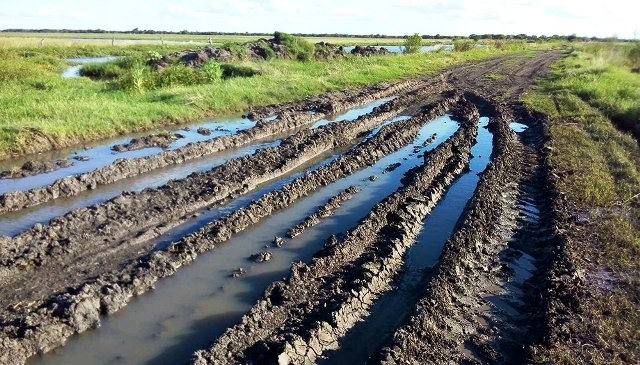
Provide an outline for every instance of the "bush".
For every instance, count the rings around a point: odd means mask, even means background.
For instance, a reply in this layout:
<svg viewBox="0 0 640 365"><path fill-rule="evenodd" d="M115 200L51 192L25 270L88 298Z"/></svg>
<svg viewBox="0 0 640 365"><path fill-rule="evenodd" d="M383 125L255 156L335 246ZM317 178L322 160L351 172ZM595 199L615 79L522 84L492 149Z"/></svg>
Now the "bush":
<svg viewBox="0 0 640 365"><path fill-rule="evenodd" d="M276 43L283 45L286 53L289 57L303 61L310 60L314 57L315 51L315 46L311 43L300 37L298 37L285 33L279 32L275 32L274 36Z"/></svg>
<svg viewBox="0 0 640 365"><path fill-rule="evenodd" d="M198 70L201 80L206 83L211 83L220 80L223 76L223 70L221 66L217 61L213 60L209 60L202 65Z"/></svg>
<svg viewBox="0 0 640 365"><path fill-rule="evenodd" d="M506 40L500 39L498 39L493 42L495 48L499 50L504 50L507 48L507 44Z"/></svg>
<svg viewBox="0 0 640 365"><path fill-rule="evenodd" d="M408 54L412 53L416 53L419 51L422 44L422 37L417 33L415 33L415 34L406 39L403 44L404 46L403 52Z"/></svg>
<svg viewBox="0 0 640 365"><path fill-rule="evenodd" d="M454 47L454 51L461 52L467 51L471 50L474 46L474 45L473 41L468 40L464 40L458 39L460 40L454 40L453 43Z"/></svg>
<svg viewBox="0 0 640 365"><path fill-rule="evenodd" d="M156 81L154 86L163 87L169 87L181 85L193 85L199 83L199 76L196 70L181 64L173 64L168 66L160 72L156 73Z"/></svg>
<svg viewBox="0 0 640 365"><path fill-rule="evenodd" d="M142 94L145 90L155 88L155 83L154 76L150 68L142 64L137 64L125 71L118 82L118 86L122 89L129 91L135 91Z"/></svg>

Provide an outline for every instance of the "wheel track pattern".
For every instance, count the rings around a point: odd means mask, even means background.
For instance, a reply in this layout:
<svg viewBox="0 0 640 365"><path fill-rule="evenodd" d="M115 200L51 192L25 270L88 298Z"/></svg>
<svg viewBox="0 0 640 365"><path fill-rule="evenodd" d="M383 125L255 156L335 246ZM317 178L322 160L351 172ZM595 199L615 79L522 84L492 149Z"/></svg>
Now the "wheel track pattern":
<svg viewBox="0 0 640 365"><path fill-rule="evenodd" d="M193 360L197 363L261 363L265 360L302 363L314 360L326 350L332 348L354 322L367 315L367 305L375 299L377 294L389 289L403 261L402 252L414 239L418 219L428 214L430 200L405 194L407 189L418 187L436 200L440 189L416 181L416 176L433 167L431 180L442 189L464 164L469 156L452 152L446 161L434 162L433 157L452 144L444 144L427 154L432 161L411 171L405 185L374 208L368 216L339 240L331 240L310 265L295 264L288 280L272 284L261 301L244 318L242 324L229 329L210 349L197 352ZM433 279L428 282L428 290L409 323L399 328L390 344L371 359L372 363L408 363L472 361L477 359L462 353L470 337L464 334L453 335L465 318L461 311L468 307L478 311L478 303L464 301L484 293L475 285L499 274L490 268L506 245L504 237L512 228L517 210L514 203L523 174L521 160L524 152L507 125L514 111L513 98L526 89L527 76L540 74L559 53L552 53L533 62L523 62L523 70L511 74L520 84L512 86L496 83L483 108L493 109L498 117L491 123L496 148L490 164L484 173L459 225L447 244ZM0 319L0 363L24 363L27 357L60 346L71 335L97 326L100 322L99 313L111 313L121 308L134 296L150 290L158 279L174 274L181 266L193 262L200 253L206 252L275 211L283 208L332 181L348 174L411 142L410 135L425 121L415 118L383 127L370 141L355 147L328 165L334 170L320 168L208 225L162 250L140 256L120 270L110 272L30 306L22 307ZM468 64L459 75L470 77L469 90L462 78L444 75L459 90L482 95L479 71L499 72L502 59L486 62L476 70ZM499 95L502 86L510 105L501 105L490 98ZM380 153L374 147L376 143L386 146ZM287 310L274 310L279 306L288 306ZM289 285L302 292L287 290ZM483 98L475 94L474 102Z"/></svg>
<svg viewBox="0 0 640 365"><path fill-rule="evenodd" d="M107 184L165 167L186 162L232 148L236 148L286 132L291 131L321 119L332 113L350 109L381 98L395 94L413 91L424 86L424 81L410 80L390 85L385 84L368 88L354 92L343 92L331 93L302 104L296 102L297 108L285 105L279 108L273 108L269 111L279 114L277 118L270 122L259 120L254 127L230 135L218 137L211 140L193 143L177 149L145 157L118 160L111 164L86 173L64 177L47 186L21 191L10 192L0 195L0 214L36 206L55 199L74 196L86 190L92 190ZM435 80L432 86L439 85L444 86L443 80ZM308 112L319 109L323 111L312 114Z"/></svg>
<svg viewBox="0 0 640 365"><path fill-rule="evenodd" d="M252 155L231 160L204 173L195 173L184 179L173 181L161 187L146 189L138 193L126 193L97 206L77 210L55 219L47 226L37 225L32 229L13 237L0 237L0 279L10 276L15 269L25 270L45 264L48 260L65 256L70 257L85 246L90 239L93 245L117 246L123 240L130 245L148 241L166 232L199 210L251 190L261 183L280 176L325 152L351 145L360 135L386 120L395 116L405 107L425 95L433 93L432 88L426 87L418 91L411 92L378 107L374 112L349 122L326 125L316 129L302 131L284 140L279 146L261 149Z"/></svg>
<svg viewBox="0 0 640 365"><path fill-rule="evenodd" d="M0 353L4 353L6 357L18 359L15 363L21 363L38 352L46 352L63 344L66 339L75 333L86 331L99 325L101 313L113 313L126 305L131 298L150 290L158 279L172 275L182 266L193 262L199 254L211 250L218 244L227 240L234 234L250 226L278 209L282 209L315 190L374 162L386 155L405 146L413 140L424 123L446 111L458 100L459 96L453 95L424 108L422 112L411 119L390 124L382 128L377 134L331 163L296 180L275 191L266 194L246 207L238 209L227 216L212 222L195 233L169 245L166 250L154 252L137 260L116 273L103 275L96 279L56 295L36 307L25 308L0 323L4 334L0 338Z"/></svg>
<svg viewBox="0 0 640 365"><path fill-rule="evenodd" d="M435 205L444 192L446 187L464 168L469 158L469 151L476 133L477 115L477 111L465 114L474 121L466 122L452 137L425 156L425 164L409 173L406 186L376 205L368 216L355 228L348 232L344 239L329 246L308 265L300 263L293 266L291 275L286 281L274 283L266 292L264 298L256 304L240 324L228 330L209 350L196 353L193 362L197 364L268 363L310 363L325 350L335 348L336 342L366 311L367 307L378 294L390 288L389 283L402 266L402 253L411 243L420 230L422 219ZM341 288L342 283L351 281L358 284ZM396 232L386 239L387 231ZM310 317L313 324L306 323Z"/></svg>
<svg viewBox="0 0 640 365"><path fill-rule="evenodd" d="M419 300L414 313L408 321L395 332L390 343L374 356L370 363L397 364L438 363L460 363L466 358L464 344L470 333L466 316L474 310L479 311L483 301L478 299L478 294L486 283L491 282L488 278L498 274L499 266L492 265L500 252L507 246L506 238L512 229L517 212L516 201L520 180L523 176L521 163L516 162L522 159L523 148L513 133L509 130L505 117L508 113L502 112L498 122L492 122L491 127L494 132L495 152L492 161L485 171L456 231L446 243L439 263L427 287L425 296Z"/></svg>

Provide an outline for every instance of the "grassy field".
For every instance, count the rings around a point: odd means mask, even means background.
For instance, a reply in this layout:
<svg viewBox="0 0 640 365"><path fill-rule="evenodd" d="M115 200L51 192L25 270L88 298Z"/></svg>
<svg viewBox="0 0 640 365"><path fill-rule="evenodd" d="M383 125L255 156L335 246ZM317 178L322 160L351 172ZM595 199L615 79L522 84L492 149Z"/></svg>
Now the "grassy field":
<svg viewBox="0 0 640 365"><path fill-rule="evenodd" d="M422 75L432 74L448 66L465 61L476 60L507 52L522 50L522 44L504 49L489 47L477 48L464 52L440 52L425 54L383 56L366 58L358 57L347 57L330 61L310 61L274 60L266 62L245 62L241 64L260 73L255 77L226 79L208 84L181 86L170 86L143 92L136 92L119 89L113 82L84 78L62 79L59 74L66 66L61 57L95 54L104 55L107 48L94 46L80 47L42 47L0 48L0 156L5 157L42 150L43 144L51 148L67 146L129 132L145 130L164 125L197 120L218 115L245 111L252 106L295 100L323 92ZM113 54L143 55L154 47L148 44L118 48ZM173 46L157 48L160 53L171 50Z"/></svg>
<svg viewBox="0 0 640 365"><path fill-rule="evenodd" d="M632 45L591 45L586 47L580 47L568 57L558 62L551 76L541 84L538 90L527 97L526 102L532 108L551 116L552 151L549 160L559 178L559 189L566 194L568 207L575 217L587 217L588 223L570 231L567 251L576 269L583 273L587 287L580 303L579 313L570 313L569 330L573 338L537 349L537 360L541 363L548 361L559 364L624 364L640 362L640 314L637 309L640 302L640 260L640 150L637 139L626 131L637 131L640 124L640 74L631 71L633 65L627 56Z"/></svg>
<svg viewBox="0 0 640 365"><path fill-rule="evenodd" d="M210 40L215 44L221 44L229 42L247 42L254 41L260 38L269 38L269 36L233 35L210 35L168 34L132 34L110 33L23 33L1 32L0 37L0 46L10 47L39 46L42 39L46 45L61 46L95 45L110 46L113 40L115 45L148 44L159 44L163 41L167 44L178 42L182 44L186 43L205 44ZM404 39L396 38L370 38L348 37L303 37L309 41L315 43L322 41L342 45L401 45ZM437 40L424 40L431 42L451 42L447 39L439 39Z"/></svg>

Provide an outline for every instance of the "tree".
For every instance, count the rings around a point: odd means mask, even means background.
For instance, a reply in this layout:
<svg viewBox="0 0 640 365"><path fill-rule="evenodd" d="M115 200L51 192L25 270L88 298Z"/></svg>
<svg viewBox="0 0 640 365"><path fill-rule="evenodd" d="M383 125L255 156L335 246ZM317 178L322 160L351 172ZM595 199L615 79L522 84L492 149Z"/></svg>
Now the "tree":
<svg viewBox="0 0 640 365"><path fill-rule="evenodd" d="M415 34L409 37L403 42L404 48L403 52L406 53L416 53L419 51L422 44L422 37L417 33L415 33Z"/></svg>

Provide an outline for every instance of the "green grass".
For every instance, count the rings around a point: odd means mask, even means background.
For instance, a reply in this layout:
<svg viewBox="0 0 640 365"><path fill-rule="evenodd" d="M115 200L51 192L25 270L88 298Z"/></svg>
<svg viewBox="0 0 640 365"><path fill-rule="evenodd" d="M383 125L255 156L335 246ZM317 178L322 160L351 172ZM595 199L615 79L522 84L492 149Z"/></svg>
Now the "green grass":
<svg viewBox="0 0 640 365"><path fill-rule="evenodd" d="M167 34L163 35L157 34L132 34L110 33L21 33L1 32L0 37L0 46L11 47L39 46L42 39L44 39L44 45L72 47L89 45L98 46L110 46L113 38L116 46L131 45L135 42L139 45L143 43L158 45L163 39L167 45L171 42L193 42L200 45L208 43L209 39L216 45L233 42L253 42L266 36L236 35L199 35ZM400 38L370 38L348 37L303 37L308 41L314 43L325 42L342 45L401 45L404 40ZM439 43L451 42L449 39L427 40Z"/></svg>
<svg viewBox="0 0 640 365"><path fill-rule="evenodd" d="M638 126L637 113L640 101L640 75L632 72L627 56L630 45L591 45L581 47L555 65L550 77L541 83L536 91L526 97L525 102L530 108L547 114L551 119L550 129L552 140L549 162L559 177L558 189L566 195L566 207L575 214L591 218L584 228L568 230L570 239L567 244L570 260L586 277L588 296L581 299L580 313L571 314L568 327L575 341L557 342L536 349L536 361L563 364L614 364L637 363L640 355L640 313L637 308L640 301L638 273L640 269L640 151L638 141L629 131ZM605 275L611 282L607 285L599 285L591 275Z"/></svg>
<svg viewBox="0 0 640 365"><path fill-rule="evenodd" d="M35 138L45 138L57 146L67 146L133 131L141 131L168 124L197 120L212 116L246 111L250 106L284 102L299 99L326 91L343 89L414 76L432 74L452 64L484 58L505 52L490 48L476 49L466 52L447 52L424 54L371 57L349 57L328 61L314 61L274 60L266 62L244 62L237 65L256 70L259 74L252 77L237 77L206 84L183 86L168 85L151 91L135 92L117 89L108 81L94 81L88 78L62 79L59 74L65 66L61 60L52 55L69 52L51 48L42 54L27 50L0 49L0 157L34 151ZM145 48L132 51L139 54L149 50Z"/></svg>
<svg viewBox="0 0 640 365"><path fill-rule="evenodd" d="M632 48L626 45L617 47L605 44L587 47L585 51L572 54L563 66L564 76L556 80L555 87L558 91L565 91L580 98L590 105L596 108L615 121L621 129L634 133L640 139L640 74L631 71L631 62L626 56Z"/></svg>
<svg viewBox="0 0 640 365"><path fill-rule="evenodd" d="M484 76L484 77L490 80L495 80L497 81L505 79L506 77L505 75L497 73L489 73Z"/></svg>

